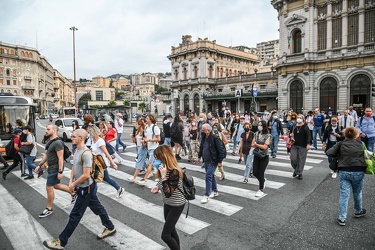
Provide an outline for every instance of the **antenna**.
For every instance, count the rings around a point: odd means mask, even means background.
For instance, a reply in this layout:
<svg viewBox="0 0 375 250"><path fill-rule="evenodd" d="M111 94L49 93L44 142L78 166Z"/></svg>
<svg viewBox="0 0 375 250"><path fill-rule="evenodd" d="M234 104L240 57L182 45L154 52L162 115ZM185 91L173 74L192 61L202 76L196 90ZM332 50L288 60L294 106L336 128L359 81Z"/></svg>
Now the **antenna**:
<svg viewBox="0 0 375 250"><path fill-rule="evenodd" d="M38 51L38 39L37 28L36 31L36 48Z"/></svg>

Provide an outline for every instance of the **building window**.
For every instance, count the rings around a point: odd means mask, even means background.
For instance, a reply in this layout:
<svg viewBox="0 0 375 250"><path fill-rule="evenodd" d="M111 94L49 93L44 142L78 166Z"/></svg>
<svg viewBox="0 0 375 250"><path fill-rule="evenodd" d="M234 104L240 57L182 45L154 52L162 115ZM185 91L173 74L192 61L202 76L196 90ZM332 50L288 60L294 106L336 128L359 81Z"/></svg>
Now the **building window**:
<svg viewBox="0 0 375 250"><path fill-rule="evenodd" d="M366 9L365 12L365 24L364 31L365 29L364 36L364 42L367 43L375 42L375 10L374 8L372 9ZM369 1L371 0L366 0Z"/></svg>
<svg viewBox="0 0 375 250"><path fill-rule="evenodd" d="M10 69L6 69L6 76L10 76Z"/></svg>
<svg viewBox="0 0 375 250"><path fill-rule="evenodd" d="M302 51L302 38L301 31L299 30L295 30L297 31L294 31L292 36L293 38L293 53L301 53Z"/></svg>
<svg viewBox="0 0 375 250"><path fill-rule="evenodd" d="M15 76L16 76L16 72L15 68L12 72L12 75Z"/></svg>
<svg viewBox="0 0 375 250"><path fill-rule="evenodd" d="M187 80L187 70L185 67L183 70L183 79L186 80Z"/></svg>
<svg viewBox="0 0 375 250"><path fill-rule="evenodd" d="M178 80L178 73L179 75L177 68L175 71L175 79Z"/></svg>
<svg viewBox="0 0 375 250"><path fill-rule="evenodd" d="M294 80L290 85L290 108L294 110L295 112L300 113L302 112L304 99L303 84L300 80Z"/></svg>
<svg viewBox="0 0 375 250"><path fill-rule="evenodd" d="M3 84L3 79L0 79L0 84Z"/></svg>
<svg viewBox="0 0 375 250"><path fill-rule="evenodd" d="M194 78L198 78L198 70L197 66L194 66Z"/></svg>
<svg viewBox="0 0 375 250"><path fill-rule="evenodd" d="M327 24L325 20L323 21L318 22L318 50L325 50L327 45Z"/></svg>
<svg viewBox="0 0 375 250"><path fill-rule="evenodd" d="M336 18L335 17L332 21L332 46L333 48L337 48L341 47L342 39L342 18L340 17Z"/></svg>
<svg viewBox="0 0 375 250"><path fill-rule="evenodd" d="M7 80L7 85L11 85L10 82L10 80Z"/></svg>
<svg viewBox="0 0 375 250"><path fill-rule="evenodd" d="M334 78L330 77L328 77L324 79L323 80L320 85L320 106L319 106L321 110L337 112L337 82Z"/></svg>
<svg viewBox="0 0 375 250"><path fill-rule="evenodd" d="M197 95L196 93L194 96L194 113L198 115L200 112L199 97L198 93Z"/></svg>
<svg viewBox="0 0 375 250"><path fill-rule="evenodd" d="M185 95L184 98L184 105L185 115L187 114L187 110L188 112L190 108L189 107L189 95Z"/></svg>
<svg viewBox="0 0 375 250"><path fill-rule="evenodd" d="M212 78L213 78L213 67L211 66L210 65L208 69L209 76L207 77Z"/></svg>
<svg viewBox="0 0 375 250"><path fill-rule="evenodd" d="M349 15L348 18L348 44L349 46L358 44L358 35L359 29L358 14L356 13L352 15Z"/></svg>
<svg viewBox="0 0 375 250"><path fill-rule="evenodd" d="M103 91L96 91L96 100L99 101L103 101Z"/></svg>
<svg viewBox="0 0 375 250"><path fill-rule="evenodd" d="M370 79L367 75L361 74L354 76L352 80L350 82L350 98L351 96L350 103L353 104L357 104L356 106L358 107L362 107L363 109L366 107L370 107L370 103L371 83Z"/></svg>
<svg viewBox="0 0 375 250"><path fill-rule="evenodd" d="M13 80L13 85L17 86L15 85L17 85L17 80Z"/></svg>

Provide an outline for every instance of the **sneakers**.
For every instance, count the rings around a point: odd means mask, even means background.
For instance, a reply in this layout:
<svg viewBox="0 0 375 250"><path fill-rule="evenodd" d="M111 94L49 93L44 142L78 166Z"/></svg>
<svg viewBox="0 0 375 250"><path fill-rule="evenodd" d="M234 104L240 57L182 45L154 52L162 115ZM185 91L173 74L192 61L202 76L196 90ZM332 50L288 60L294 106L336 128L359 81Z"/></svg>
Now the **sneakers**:
<svg viewBox="0 0 375 250"><path fill-rule="evenodd" d="M72 194L71 204L75 204L76 201L78 196L76 195L78 194L74 194L73 196Z"/></svg>
<svg viewBox="0 0 375 250"><path fill-rule="evenodd" d="M28 176L23 179L25 180L34 179L34 178L33 174L32 176L28 175Z"/></svg>
<svg viewBox="0 0 375 250"><path fill-rule="evenodd" d="M97 235L97 238L100 239L104 239L105 237L110 236L116 233L116 229L115 228L111 230L107 228L105 228L102 233Z"/></svg>
<svg viewBox="0 0 375 250"><path fill-rule="evenodd" d="M47 208L46 209L45 208L41 214L39 214L39 218L43 218L48 216L52 214L53 212L52 208L51 210Z"/></svg>
<svg viewBox="0 0 375 250"><path fill-rule="evenodd" d="M120 187L120 189L116 192L118 193L117 198L121 198L121 197L123 194L125 190L124 188Z"/></svg>
<svg viewBox="0 0 375 250"><path fill-rule="evenodd" d="M145 170L141 170L139 174L141 177L141 175L145 175L146 171Z"/></svg>
<svg viewBox="0 0 375 250"><path fill-rule="evenodd" d="M272 158L276 158L276 155L272 155Z"/></svg>
<svg viewBox="0 0 375 250"><path fill-rule="evenodd" d="M146 184L146 180L144 179L142 179L138 181L137 184L143 186L147 185Z"/></svg>
<svg viewBox="0 0 375 250"><path fill-rule="evenodd" d="M298 179L301 180L303 179L303 177L301 173L299 176L298 174Z"/></svg>
<svg viewBox="0 0 375 250"><path fill-rule="evenodd" d="M61 243L60 239L54 239L56 240L49 241L45 241L44 240L43 245L50 249L64 249L64 248L61 244Z"/></svg>
<svg viewBox="0 0 375 250"><path fill-rule="evenodd" d="M211 195L210 193L209 198L213 198L219 196L219 193L217 192L211 192Z"/></svg>
<svg viewBox="0 0 375 250"><path fill-rule="evenodd" d="M208 196L204 196L201 201L202 204L204 204L208 202L209 201L209 197Z"/></svg>
<svg viewBox="0 0 375 250"><path fill-rule="evenodd" d="M241 158L238 160L238 164L241 164L242 163L242 159Z"/></svg>
<svg viewBox="0 0 375 250"><path fill-rule="evenodd" d="M337 178L337 172L333 172L331 177L334 179Z"/></svg>
<svg viewBox="0 0 375 250"><path fill-rule="evenodd" d="M338 217L337 220L336 220L339 225L341 226L345 226L345 222L346 224L345 220L340 220Z"/></svg>
<svg viewBox="0 0 375 250"><path fill-rule="evenodd" d="M356 213L354 214L355 218L359 218L365 216L367 214L367 210L363 208L360 213Z"/></svg>
<svg viewBox="0 0 375 250"><path fill-rule="evenodd" d="M125 152L127 147L128 146L124 146L123 148L123 152Z"/></svg>
<svg viewBox="0 0 375 250"><path fill-rule="evenodd" d="M260 197L264 195L264 192L260 190L258 190L255 195L255 197Z"/></svg>
<svg viewBox="0 0 375 250"><path fill-rule="evenodd" d="M246 184L247 182L248 184L248 179L245 178L242 183Z"/></svg>
<svg viewBox="0 0 375 250"><path fill-rule="evenodd" d="M298 176L294 171L292 177L293 175L293 178L299 177Z"/></svg>
<svg viewBox="0 0 375 250"><path fill-rule="evenodd" d="M23 173L22 172L21 177L27 177L28 175L29 174Z"/></svg>
<svg viewBox="0 0 375 250"><path fill-rule="evenodd" d="M5 172L3 172L2 177L5 181L6 179L7 173Z"/></svg>
<svg viewBox="0 0 375 250"><path fill-rule="evenodd" d="M231 155L235 156L237 154L234 152L232 152Z"/></svg>
<svg viewBox="0 0 375 250"><path fill-rule="evenodd" d="M43 170L39 170L38 174L38 178L39 178L43 175L44 171Z"/></svg>

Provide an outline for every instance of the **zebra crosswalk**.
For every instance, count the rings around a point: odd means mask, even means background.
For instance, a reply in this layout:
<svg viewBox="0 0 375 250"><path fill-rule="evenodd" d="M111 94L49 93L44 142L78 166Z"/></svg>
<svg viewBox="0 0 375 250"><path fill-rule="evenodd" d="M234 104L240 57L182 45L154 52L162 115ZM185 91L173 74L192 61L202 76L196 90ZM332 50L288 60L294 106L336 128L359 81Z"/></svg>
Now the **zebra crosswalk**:
<svg viewBox="0 0 375 250"><path fill-rule="evenodd" d="M200 165L188 162L186 156L179 162L180 166L186 168L189 176L193 176L197 191L196 199L189 202L191 207L187 219L184 212L176 226L177 230L187 235L193 235L210 227L216 222L215 217L220 216L231 217L245 208L244 201L260 202L264 199L272 199L273 190L282 189L295 180L291 180L293 171L290 165L289 157L286 152L285 142L280 141L277 158L271 158L265 174L267 179L267 190L265 195L260 197L254 197L258 187L258 180L250 177L247 184L242 184L245 165L238 163L239 156L232 156L229 150L227 156L223 163L225 171L225 181L218 181L219 196L204 204L199 201L203 198L205 187L205 172ZM155 182L149 178L143 188L127 179L133 175L136 155L135 148L128 146L127 151L119 154L125 159L119 170L108 169L111 176L126 190L121 198L116 197L116 189L105 183L99 183L98 188L99 197L105 197L102 202L109 212L111 219L117 228L117 232L114 236L103 239L106 244L117 249L166 249L165 243L160 239L160 233L164 222L162 196L151 195L150 188L155 187ZM37 214L31 213L32 209L20 203L14 195L12 185L18 185L17 181L27 185L32 196L40 201L42 210L47 198L45 187L46 180L45 176L28 180L21 178L18 171L14 171L8 176L6 185L0 181L0 210L4 212L0 218L0 225L7 239L14 249L43 249L42 240L56 238L57 234L52 236L46 223L41 223ZM95 235L103 229L97 216L88 210L79 224ZM326 161L326 157L321 150L309 151L305 168L306 174ZM73 207L70 203L71 196L61 191L55 191L55 198L54 205L68 215ZM133 217L124 217L118 216L117 212L112 215L111 211L122 211L120 210L132 211ZM138 227L136 221L145 220L153 225L146 228ZM70 177L70 171L69 166L65 166L64 177L63 181L67 182ZM54 221L54 215L44 219ZM201 216L209 211L212 216ZM17 231L14 226L25 229ZM61 229L66 225L62 222Z"/></svg>

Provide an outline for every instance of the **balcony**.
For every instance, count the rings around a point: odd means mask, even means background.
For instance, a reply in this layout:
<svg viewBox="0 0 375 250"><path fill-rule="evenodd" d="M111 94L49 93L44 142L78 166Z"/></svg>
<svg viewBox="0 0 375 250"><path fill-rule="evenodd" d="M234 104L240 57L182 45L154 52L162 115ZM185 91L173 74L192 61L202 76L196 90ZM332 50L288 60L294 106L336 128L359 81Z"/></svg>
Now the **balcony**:
<svg viewBox="0 0 375 250"><path fill-rule="evenodd" d="M54 85L53 88L55 90L59 89L59 86Z"/></svg>
<svg viewBox="0 0 375 250"><path fill-rule="evenodd" d="M32 77L30 76L24 76L24 79L30 81L32 80Z"/></svg>
<svg viewBox="0 0 375 250"><path fill-rule="evenodd" d="M28 84L24 84L26 85L22 86L22 89L27 90L35 90L36 87L34 85Z"/></svg>

